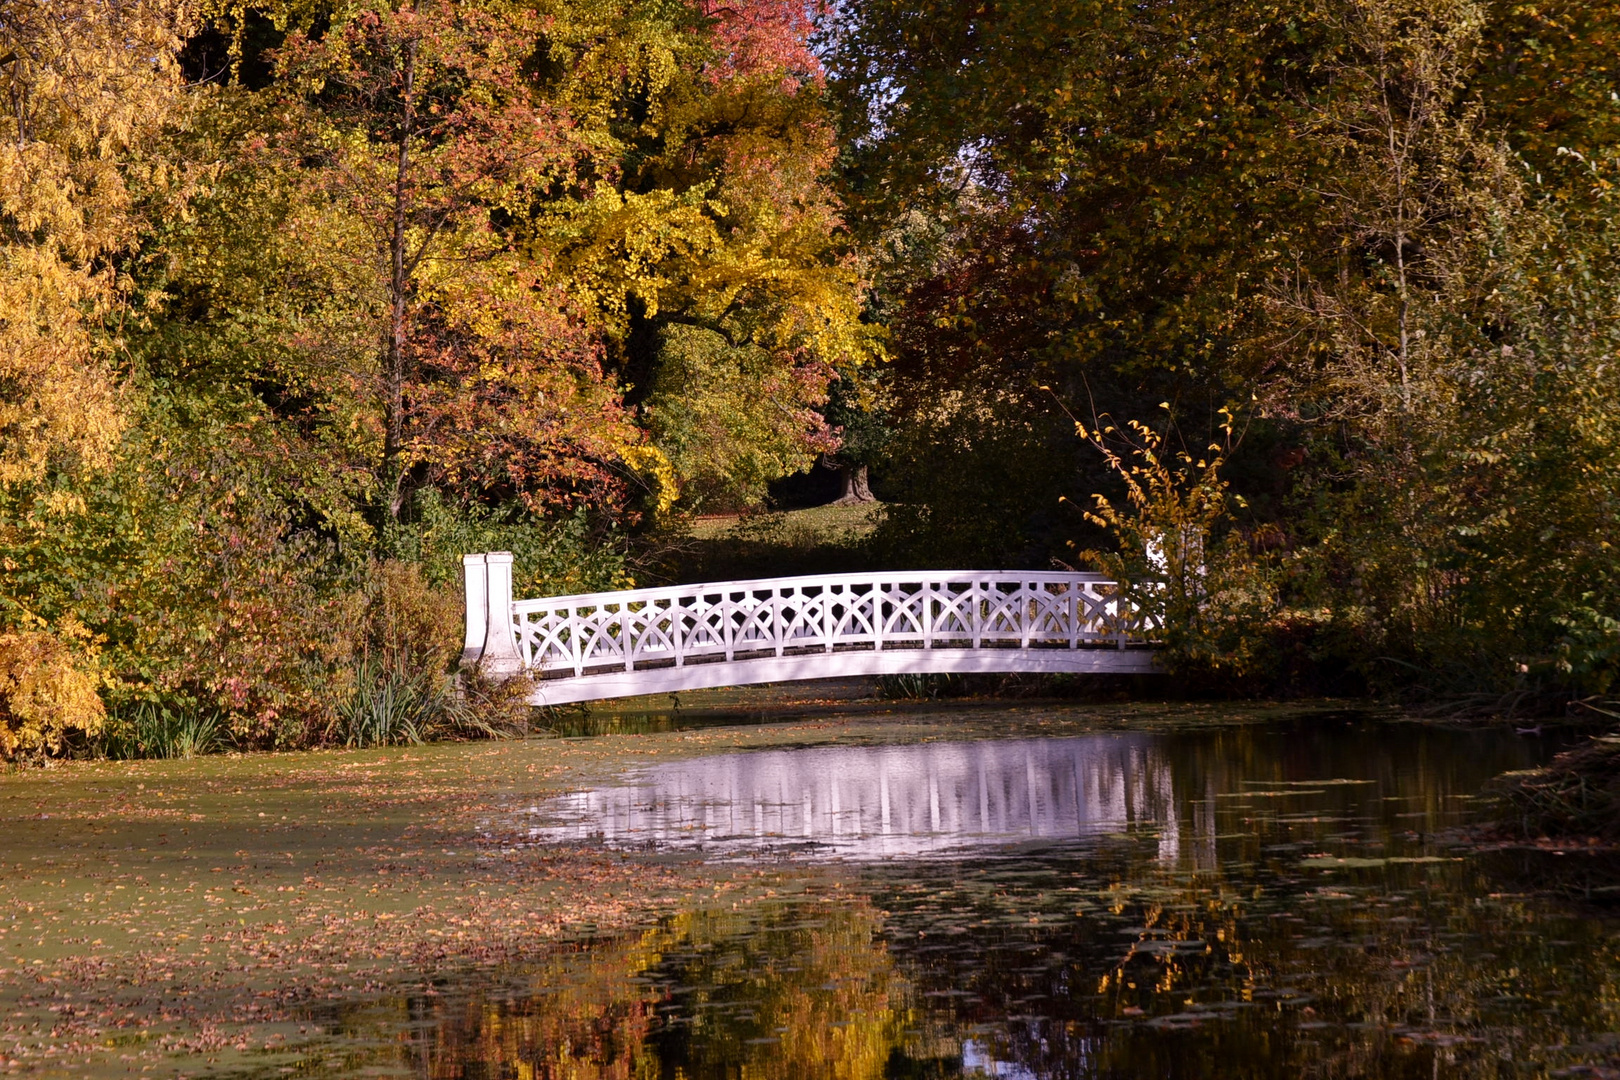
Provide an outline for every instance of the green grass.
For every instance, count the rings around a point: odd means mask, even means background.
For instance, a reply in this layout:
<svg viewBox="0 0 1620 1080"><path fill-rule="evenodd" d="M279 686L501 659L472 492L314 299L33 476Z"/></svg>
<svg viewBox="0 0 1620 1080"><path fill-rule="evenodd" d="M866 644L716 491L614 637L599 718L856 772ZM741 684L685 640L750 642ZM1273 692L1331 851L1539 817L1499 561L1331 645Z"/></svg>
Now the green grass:
<svg viewBox="0 0 1620 1080"><path fill-rule="evenodd" d="M749 521L771 522L771 529L787 534L824 541L840 542L851 538L862 539L869 535L881 519L885 504L876 502L861 504L829 505L790 511L769 512L752 515L719 515L694 518L690 531L694 539L708 541L723 539L727 537L749 535Z"/></svg>
<svg viewBox="0 0 1620 1080"><path fill-rule="evenodd" d="M883 503L866 503L696 519L689 527L690 543L678 561L676 576L682 581L718 581L872 569L865 542L881 522L884 511Z"/></svg>

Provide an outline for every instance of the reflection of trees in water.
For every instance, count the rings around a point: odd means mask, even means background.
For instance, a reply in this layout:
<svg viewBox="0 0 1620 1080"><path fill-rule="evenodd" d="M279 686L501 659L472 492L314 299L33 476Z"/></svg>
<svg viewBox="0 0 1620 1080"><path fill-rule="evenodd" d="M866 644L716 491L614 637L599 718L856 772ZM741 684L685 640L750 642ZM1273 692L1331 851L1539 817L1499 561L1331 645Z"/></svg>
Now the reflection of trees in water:
<svg viewBox="0 0 1620 1080"><path fill-rule="evenodd" d="M1347 813L1380 818L1379 826L1427 832L1461 821L1459 800L1475 797L1488 780L1506 771L1528 767L1538 761L1534 742L1509 735L1438 729L1418 724L1390 724L1358 714L1323 714L1301 717L1287 724L1243 725L1180 733L1162 739L1158 753L1169 769L1178 799L1210 799L1217 793L1312 781L1359 780L1365 784L1340 787L1330 784L1306 806L1321 813ZM1230 835L1241 821L1230 816L1218 824L1222 835ZM1290 809L1297 804L1280 803L1271 809ZM1223 811L1237 805L1223 801Z"/></svg>
<svg viewBox="0 0 1620 1080"><path fill-rule="evenodd" d="M895 961L935 1012L934 1023L972 1037L971 1058L1008 1065L1004 1075L1042 1077L1467 1076L1533 1076L1595 1058L1620 1066L1620 1051L1589 1046L1620 1026L1620 944L1590 912L1480 894L1470 866L1454 863L1375 868L1330 879L1266 876L1263 883L1169 873L1151 852L1122 845L1086 861L1084 888L1067 889L1080 875L1064 872L995 874L993 894L966 877L902 883L875 895L892 912L888 926ZM995 914L1021 913L1023 926Z"/></svg>
<svg viewBox="0 0 1620 1080"><path fill-rule="evenodd" d="M416 1029L415 1037L386 1056L428 1077L519 1076L536 1080L649 1080L660 1077L725 1075L777 1080L823 1077L851 1080L878 1079L912 1017L907 984L895 971L879 932L881 915L863 899L839 894L823 902L682 913L653 930L601 940L556 955L494 990L397 1001L397 1015Z"/></svg>
<svg viewBox="0 0 1620 1080"><path fill-rule="evenodd" d="M911 1018L908 986L896 972L879 932L882 916L865 898L838 893L823 900L744 914L714 913L696 917L684 942L666 953L660 974L682 989L685 1023L664 1027L653 1038L666 1076L741 1075L769 1080L822 1077L850 1080L882 1077L884 1065Z"/></svg>
<svg viewBox="0 0 1620 1080"><path fill-rule="evenodd" d="M859 887L822 899L682 914L643 934L617 936L550 958L504 992L417 1000L420 1039L400 1051L425 1075L579 1078L956 1076L965 1061L1021 1077L1538 1076L1605 1052L1569 1049L1620 1027L1620 949L1602 921L1542 901L1494 895L1477 862L1389 863L1384 857L1433 853L1420 836L1459 819L1459 798L1519 759L1522 749L1418 731L1382 733L1376 754L1363 737L1326 727L1295 733L1233 728L1185 739L1094 739L1089 760L1113 787L1080 773L1086 791L1111 792L1150 830L1092 837L1082 847L979 847L965 858L858 863ZM942 827L958 780L975 775L948 743L905 757L907 794L890 778L890 827L919 820L932 829L932 790L940 790ZM1035 792L1030 828L1052 809L1083 806L1050 786L1070 754L1016 757L1021 744L1007 740L984 774L1002 786L1009 812ZM828 757L845 793L881 784L881 771ZM1166 858L1164 821L1178 822L1179 858ZM1326 872L1312 854L1364 857ZM393 1030L411 1018L401 1001Z"/></svg>
<svg viewBox="0 0 1620 1080"><path fill-rule="evenodd" d="M1086 1077L1539 1076L1591 1054L1569 1049L1620 1027L1620 956L1609 928L1588 916L1524 899L1484 897L1469 888L1472 869L1459 863L1415 865L1323 880L1269 876L1261 882L1174 872L1158 859L1154 843L1119 841L1073 864L967 869L939 864L921 878L737 910L686 912L643 934L619 935L557 954L493 990L395 1002L392 1030L417 1032L387 1055L423 1077L519 1076L542 1080L648 1080L679 1077L838 1078L954 1076L961 1061L1006 1065L1003 1075L1061 1079Z"/></svg>
<svg viewBox="0 0 1620 1080"><path fill-rule="evenodd" d="M778 1080L956 1076L964 1060L1011 1076L1061 1080L1114 1077L1490 1077L1545 1075L1593 1053L1568 1049L1620 1026L1620 955L1602 923L1517 899L1474 903L1449 875L1468 873L1454 866L1407 868L1396 892L1312 893L1276 881L1261 890L1200 875L1149 879L1154 847L1139 843L1111 847L1091 868L1140 875L1133 884L1087 888L1080 898L1052 887L1062 869L1022 882L916 881L876 896L892 913L851 891L763 907L684 913L645 933L616 936L556 955L493 990L395 1002L394 1030L416 1032L394 1043L387 1059L424 1077L523 1077L535 1080L666 1080L718 1076Z"/></svg>
<svg viewBox="0 0 1620 1080"><path fill-rule="evenodd" d="M658 959L659 932L604 939L560 955L510 983L499 993L488 991L439 998L423 1039L422 1055L429 1062L428 1077L460 1078L481 1068L489 1076L525 1075L536 1080L629 1080L645 1076L652 1061L644 1041L656 1022L657 1001L638 978Z"/></svg>

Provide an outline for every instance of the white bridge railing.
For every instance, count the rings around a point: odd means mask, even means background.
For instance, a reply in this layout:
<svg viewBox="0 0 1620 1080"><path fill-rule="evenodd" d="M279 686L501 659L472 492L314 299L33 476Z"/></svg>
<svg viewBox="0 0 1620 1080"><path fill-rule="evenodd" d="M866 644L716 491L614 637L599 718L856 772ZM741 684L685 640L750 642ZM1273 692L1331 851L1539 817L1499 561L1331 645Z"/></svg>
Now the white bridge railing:
<svg viewBox="0 0 1620 1080"><path fill-rule="evenodd" d="M499 676L526 670L536 679L535 703L550 704L731 685L862 674L1005 672L1151 672L1153 660L1142 615L1130 605L1115 582L1095 574L1040 572L935 572L843 574L664 587L513 601L510 553L466 555L467 633L463 659Z"/></svg>

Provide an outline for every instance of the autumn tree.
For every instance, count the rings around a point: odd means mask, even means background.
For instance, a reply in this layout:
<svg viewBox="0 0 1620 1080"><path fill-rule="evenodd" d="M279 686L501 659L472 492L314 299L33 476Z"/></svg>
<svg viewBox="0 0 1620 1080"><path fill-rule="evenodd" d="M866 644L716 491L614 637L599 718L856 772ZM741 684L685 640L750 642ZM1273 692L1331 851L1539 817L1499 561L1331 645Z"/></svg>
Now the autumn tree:
<svg viewBox="0 0 1620 1080"><path fill-rule="evenodd" d="M538 94L524 70L544 23L533 11L501 5L418 3L357 9L318 35L296 30L277 52L279 90L298 106L281 138L310 183L365 228L382 302L373 390L378 407L378 502L388 519L398 519L412 488L431 476L476 488L503 485L526 496L612 484L604 468L638 439L605 386L589 331L569 320L567 299L515 242L512 223L527 216L534 202L573 182L573 163L586 149L566 110Z"/></svg>
<svg viewBox="0 0 1620 1080"><path fill-rule="evenodd" d="M142 192L168 180L166 164L148 156L154 136L179 105L176 53L184 29L179 6L159 0L112 4L41 1L9 4L0 28L0 242L5 248L0 273L0 485L39 480L57 458L100 467L108 462L124 422L117 398L115 360L97 337L97 328L114 312L127 284L116 259L136 245L143 222Z"/></svg>
<svg viewBox="0 0 1620 1080"><path fill-rule="evenodd" d="M321 385L329 439L344 425L374 430L369 450L349 436L347 451L374 459L391 520L416 486L444 483L464 497L616 506L638 488L652 507L673 497L676 484L756 498L765 482L803 467L837 441L817 409L837 368L858 365L876 352L875 332L861 319L860 282L825 175L836 148L802 9L766 3L718 8L561 5L370 9L325 29L298 5L265 6L267 16L298 29L273 50L279 75L246 101L282 103L242 125L240 162L261 130L283 150L281 173L306 185L280 212L303 233L306 267L288 261L280 293L318 276L339 284L358 223L376 286L339 285L355 309L349 324L374 327L376 360L359 361L339 319L301 315L294 350L310 357L303 374L275 376ZM343 399L369 380L376 420L350 415ZM316 292L305 309L332 306ZM345 395L340 368L358 387Z"/></svg>
<svg viewBox="0 0 1620 1080"><path fill-rule="evenodd" d="M182 111L175 52L186 28L180 6L163 2L85 3L46 1L9 4L0 23L0 554L0 745L0 759L60 751L67 738L95 734L103 720L95 638L72 612L46 610L16 574L21 560L60 540L59 522L80 504L72 482L111 466L130 417L119 386L121 362L114 330L128 292L125 258L137 244L150 206L183 184L171 165L150 153L164 123Z"/></svg>
<svg viewBox="0 0 1620 1080"><path fill-rule="evenodd" d="M803 469L838 442L821 412L830 380L881 355L881 337L863 316L863 281L828 174L838 148L819 60L808 48L806 7L774 0L671 8L657 21L630 5L593 12L558 4L544 46L555 93L574 116L599 121L592 182L542 206L531 223L530 241L577 299L595 312L606 332L608 361L657 446L670 458L692 505L705 498L750 502L774 479Z"/></svg>

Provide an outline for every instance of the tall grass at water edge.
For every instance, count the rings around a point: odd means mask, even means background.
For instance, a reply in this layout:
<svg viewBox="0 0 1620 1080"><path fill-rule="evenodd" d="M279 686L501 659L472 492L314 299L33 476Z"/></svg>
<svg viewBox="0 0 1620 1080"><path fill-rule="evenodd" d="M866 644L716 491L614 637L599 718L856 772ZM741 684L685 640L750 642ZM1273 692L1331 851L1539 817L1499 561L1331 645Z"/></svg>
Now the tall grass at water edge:
<svg viewBox="0 0 1620 1080"><path fill-rule="evenodd" d="M449 680L439 672L429 669L408 672L392 666L363 661L357 670L354 692L337 709L337 734L346 746L363 747L421 743L448 720L452 725L459 706Z"/></svg>
<svg viewBox="0 0 1620 1080"><path fill-rule="evenodd" d="M527 682L521 678L496 684L480 677L477 672L466 673L459 686L455 677L429 667L411 671L368 660L359 664L354 691L339 708L334 736L350 747L416 744L436 738L502 738L523 736L531 730L524 692Z"/></svg>
<svg viewBox="0 0 1620 1080"><path fill-rule="evenodd" d="M144 702L136 705L125 714L110 718L102 737L101 753L106 757L116 759L155 758L162 759L189 759L224 749L226 745L226 724L224 716L216 710L172 710L166 706Z"/></svg>

